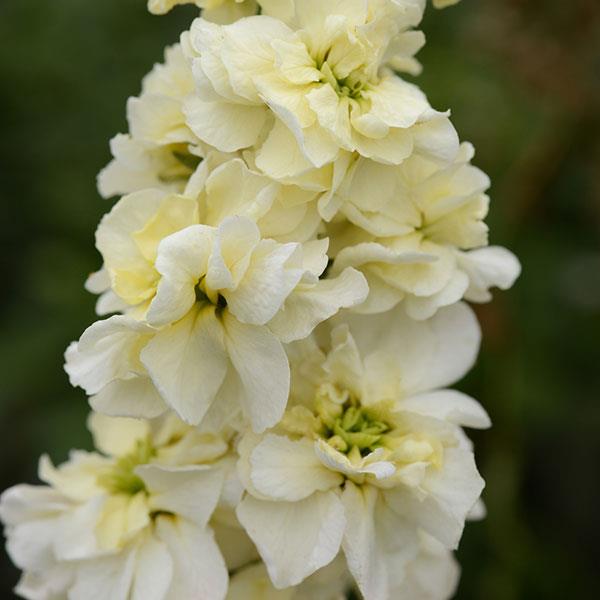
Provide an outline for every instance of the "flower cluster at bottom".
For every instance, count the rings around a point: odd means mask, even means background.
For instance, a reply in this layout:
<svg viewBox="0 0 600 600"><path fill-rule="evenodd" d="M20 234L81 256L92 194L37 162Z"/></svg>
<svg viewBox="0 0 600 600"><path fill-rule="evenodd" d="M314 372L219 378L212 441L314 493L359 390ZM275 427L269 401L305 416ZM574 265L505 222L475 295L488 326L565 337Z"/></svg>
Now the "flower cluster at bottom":
<svg viewBox="0 0 600 600"><path fill-rule="evenodd" d="M470 308L460 303L440 311L429 321L412 321L400 308L375 317L360 315L329 321L311 336L287 347L292 376L290 399L282 421L261 435L247 429L239 415L218 430L187 425L171 413L150 420L110 417L91 412L89 423L97 452L76 451L58 468L43 456L38 470L43 486L19 485L4 492L0 504L11 558L24 572L16 592L31 599L90 598L131 599L337 599L355 585L365 598L447 598L457 583L458 569L451 552L457 545L466 519L477 516L483 482L476 469L471 447L460 426L489 427L487 413L471 397L443 388L460 378L472 365L479 346L479 328Z"/></svg>
<svg viewBox="0 0 600 600"><path fill-rule="evenodd" d="M39 475L45 486L19 485L3 493L0 513L7 527L8 550L15 563L25 571L16 591L28 598L89 598L91 593L100 598L167 598L222 597L227 589L228 572L223 557L214 537L213 523L217 522L216 510L221 504L226 511L225 485L232 468L229 439L225 435L193 429L173 417L154 422L119 419L92 414L89 423L98 452L73 451L67 462L55 469L47 457L40 460Z"/></svg>

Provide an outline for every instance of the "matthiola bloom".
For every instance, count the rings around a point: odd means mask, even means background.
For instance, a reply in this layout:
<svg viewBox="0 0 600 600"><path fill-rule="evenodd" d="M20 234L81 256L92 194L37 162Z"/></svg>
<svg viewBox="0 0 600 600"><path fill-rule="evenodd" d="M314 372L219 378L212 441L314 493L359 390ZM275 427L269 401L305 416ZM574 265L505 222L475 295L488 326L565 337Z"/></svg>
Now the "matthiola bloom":
<svg viewBox="0 0 600 600"><path fill-rule="evenodd" d="M300 585L284 589L274 588L264 564L259 562L246 567L236 572L231 579L227 600L345 600L347 591L351 589L352 582L342 561L336 560L307 579Z"/></svg>
<svg viewBox="0 0 600 600"><path fill-rule="evenodd" d="M452 553L428 534L420 531L418 535L419 549L415 557L408 561L402 559L397 561L391 573L395 581L390 584L390 597L394 600L448 600L454 595L459 577L459 567ZM299 585L280 589L274 588L264 563L255 563L239 570L231 577L227 600L345 600L349 591L354 590L353 580L343 561L338 557L331 563L306 579Z"/></svg>
<svg viewBox="0 0 600 600"><path fill-rule="evenodd" d="M188 180L200 162L215 151L199 141L187 125L182 110L183 100L194 88L191 66L183 53L180 44L166 48L164 64L157 64L142 82L142 92L140 96L130 98L127 105L128 134L119 134L111 140L111 149L114 159L98 176L99 192L105 197L132 192L148 188L155 188L180 192L184 190Z"/></svg>
<svg viewBox="0 0 600 600"><path fill-rule="evenodd" d="M165 14L176 6L186 4L192 4L200 6L203 0L148 0L148 9L151 13L156 14Z"/></svg>
<svg viewBox="0 0 600 600"><path fill-rule="evenodd" d="M289 390L289 367L282 344L306 337L317 324L335 314L340 308L352 306L364 300L368 291L364 277L352 268L333 279L319 279L327 265L327 240L284 244L261 237L259 227L245 216L226 217L219 226L191 225L158 239L190 215L176 205L172 219L152 221L127 243L137 246L128 263L119 272L110 262L106 267L114 281L113 288L123 297L121 286L132 293L131 302L140 302L144 308L143 321L135 311L131 317L118 315L92 325L68 350L66 368L72 383L95 395L92 404L96 410L115 415L154 417L171 407L188 423L198 424L213 404L242 408L257 431L276 424L284 410ZM123 244L115 256L126 262L127 253Z"/></svg>
<svg viewBox="0 0 600 600"><path fill-rule="evenodd" d="M433 537L421 531L419 535L420 547L416 557L402 568L394 573L399 582L392 586L390 597L396 600L448 600L454 596L459 581L460 569L453 554Z"/></svg>
<svg viewBox="0 0 600 600"><path fill-rule="evenodd" d="M461 0L433 0L433 3L434 7L439 9L448 7L456 4Z"/></svg>
<svg viewBox="0 0 600 600"><path fill-rule="evenodd" d="M466 519L484 486L475 466L472 449L460 426L488 428L490 422L484 410L472 399L456 391L441 389L461 378L472 365L478 349L479 331L475 318L466 304L458 304L441 310L430 322L411 321L402 311L367 317L354 316L331 331L331 342L318 345L312 338L290 349L294 376L290 403L282 422L263 435L247 434L239 445L238 472L248 492L237 509L239 519L259 550L275 586L281 588L297 584L334 559L342 548L350 571L366 600L397 597L392 591L403 584L402 568L419 554L421 529L449 550L457 546Z"/></svg>
<svg viewBox="0 0 600 600"><path fill-rule="evenodd" d="M228 216L245 216L257 222L262 236L284 242L291 241L303 242L313 238L320 221L315 201L316 193L277 183L252 171L239 159L227 160L214 154L200 165L188 182L185 194L169 193L154 189L145 189L123 197L102 220L96 232L96 245L104 260L103 273L94 276L89 284L90 291L103 294L97 307L100 315L127 307L134 307L136 313L143 315L155 293L160 275L155 267L159 243L166 237L191 225L201 224L217 226Z"/></svg>
<svg viewBox="0 0 600 600"><path fill-rule="evenodd" d="M294 0L148 0L148 10L154 14L165 14L177 5L188 4L193 4L202 9L202 17L215 23L231 23L245 17L257 14L259 7L263 14L267 14L281 18L293 16Z"/></svg>
<svg viewBox="0 0 600 600"><path fill-rule="evenodd" d="M475 151L470 144L463 144L451 165L444 165L415 154L400 166L388 166L360 159L352 164L332 201L339 212L329 230L335 245L331 250L335 258L332 274L351 266L361 270L369 281L370 292L368 300L356 310L367 313L386 311L401 301L412 318L421 319L430 317L441 307L452 304L463 298L477 302L488 301L490 297L489 289L493 285L505 290L512 285L520 272L520 266L515 256L504 248L494 247L487 248L487 227L483 221L488 211L489 199L485 192L489 186L489 178L470 163Z"/></svg>
<svg viewBox="0 0 600 600"><path fill-rule="evenodd" d="M203 12L143 80L141 93L127 102L128 132L111 140L112 161L98 176L100 195L121 197L99 223L95 236L103 267L89 277L85 288L99 295L96 310L101 317L67 348L65 368L71 383L84 389L94 411L88 420L97 451L75 451L57 468L44 456L38 467L43 485L18 485L1 494L0 507L10 558L24 572L15 592L32 600L345 600L349 594L369 600L450 600L460 573L454 557L466 520L483 517L482 481L464 427L488 428L490 419L476 400L449 388L474 365L481 333L467 301L488 302L491 287L509 288L520 272L519 262L507 249L487 246L488 177L471 164L474 149L460 140L446 113L433 110L422 91L399 75L421 72L415 55L425 42L419 26L428 0L147 0L150 12L163 15L177 5L194 5ZM440 9L459 0L431 0Z"/></svg>
<svg viewBox="0 0 600 600"><path fill-rule="evenodd" d="M294 18L287 23L264 15L243 19L231 25L221 27L198 18L193 25L188 39L197 56L193 60L197 90L184 102L188 125L200 139L223 152L253 149L257 166L272 177L284 178L329 164L345 152L354 152L385 164L399 164L414 152L424 149L444 158L454 150L455 134L445 115L432 110L421 90L395 75L386 65L402 66L406 61L405 50L415 41L396 44L400 34L419 22L422 12L422 3L410 0L390 2L359 0L336 2L332 0L296 1ZM435 148L428 140L436 138Z"/></svg>
<svg viewBox="0 0 600 600"><path fill-rule="evenodd" d="M93 414L90 424L99 452L73 452L67 462L55 469L46 456L40 460L39 475L45 486L18 485L3 493L0 503L0 516L5 525L8 551L12 559L24 572L16 591L26 599L59 598L111 600L138 598L165 600L192 598L215 600L225 597L228 580L227 570L208 523L221 495L226 470L220 464L229 447L227 439L219 435L196 430L171 418L154 423L108 418Z"/></svg>

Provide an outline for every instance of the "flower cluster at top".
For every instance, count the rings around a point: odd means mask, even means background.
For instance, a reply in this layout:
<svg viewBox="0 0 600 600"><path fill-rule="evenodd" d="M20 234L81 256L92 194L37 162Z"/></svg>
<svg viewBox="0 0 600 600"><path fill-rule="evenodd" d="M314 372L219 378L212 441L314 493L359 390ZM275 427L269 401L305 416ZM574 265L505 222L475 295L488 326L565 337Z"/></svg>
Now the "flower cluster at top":
<svg viewBox="0 0 600 600"><path fill-rule="evenodd" d="M432 108L423 92L403 76L421 72L415 55L425 42L419 27L426 0L148 0L149 11L159 15L179 4L196 4L203 12L144 79L141 94L127 101L128 132L111 140L112 161L98 176L100 194L119 198L98 225L95 242L104 262L85 284L98 297L98 319L66 350L66 370L72 384L86 390L92 410L89 421L97 452L75 451L57 468L44 456L38 469L43 486L19 485L4 492L0 505L10 557L23 572L16 593L33 600L243 600L336 600L353 590L366 600L444 600L454 595L459 569L453 557L466 521L484 516L480 495L484 486L463 428L486 428L491 424L485 410L473 399L451 388L475 363L481 336L469 302L489 302L492 288L509 289L521 271L516 257L504 248L487 246L488 177L472 164L474 147L460 140L447 113Z"/></svg>

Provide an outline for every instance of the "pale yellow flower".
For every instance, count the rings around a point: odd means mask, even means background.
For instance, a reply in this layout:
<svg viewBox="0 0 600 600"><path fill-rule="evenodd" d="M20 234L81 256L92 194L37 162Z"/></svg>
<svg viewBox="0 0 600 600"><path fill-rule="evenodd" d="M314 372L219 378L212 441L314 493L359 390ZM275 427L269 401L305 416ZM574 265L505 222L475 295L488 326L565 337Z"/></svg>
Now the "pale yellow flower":
<svg viewBox="0 0 600 600"><path fill-rule="evenodd" d="M405 63L407 47L417 48L418 42L397 43L421 18L422 6L409 0L388 3L357 0L345 2L308 0L296 3L295 18L289 23L262 15L226 26L218 26L201 19L194 21L189 38L198 90L186 100L184 109L189 126L200 139L221 151L230 152L246 149L254 150L256 166L274 178L291 177L334 162L343 152L353 152L385 164L399 164L414 152L423 151L441 158L456 151L455 135L444 114L433 111L421 90L392 73L388 65L400 68Z"/></svg>
<svg viewBox="0 0 600 600"><path fill-rule="evenodd" d="M194 597L201 590L216 600L225 598L228 581L227 569L208 523L221 497L228 463L224 458L229 449L228 439L220 435L196 430L170 417L154 423L92 415L89 425L100 453L73 452L67 462L55 469L46 456L40 460L39 476L46 485L38 486L19 485L4 492L0 502L0 516L5 523L10 557L25 572L16 590L26 598L68 597L77 600L88 599L91 589L98 598L114 600L148 597L149 589L157 600Z"/></svg>
<svg viewBox="0 0 600 600"><path fill-rule="evenodd" d="M430 317L441 307L450 305L464 298L476 302L489 301L489 289L494 286L505 289L512 285L520 272L519 260L507 250L497 247L487 248L487 227L484 222L490 201L486 193L490 179L481 171L470 164L474 151L470 144L463 144L453 162L448 165L415 154L399 166L390 166L360 159L350 166L344 179L331 198L328 210L337 216L327 228L333 243L331 252L335 259L331 273L352 266L362 271L369 283L370 293L366 302L356 309L367 314L388 310L401 302L411 318L422 319Z"/></svg>
<svg viewBox="0 0 600 600"><path fill-rule="evenodd" d="M415 322L398 310L377 316L337 318L329 343L308 339L289 348L292 368L291 404L280 424L261 436L249 432L239 445L238 472L247 492L237 510L239 520L255 543L276 588L297 585L343 550L350 571L366 600L397 597L410 570L410 560L419 553L422 529L441 544L443 561L452 561L447 551L456 547L464 525L484 486L475 466L472 450L460 426L487 428L490 420L480 404L462 393L442 388L462 377L472 365L478 350L479 332L475 317L466 305L458 304L440 311L430 322Z"/></svg>

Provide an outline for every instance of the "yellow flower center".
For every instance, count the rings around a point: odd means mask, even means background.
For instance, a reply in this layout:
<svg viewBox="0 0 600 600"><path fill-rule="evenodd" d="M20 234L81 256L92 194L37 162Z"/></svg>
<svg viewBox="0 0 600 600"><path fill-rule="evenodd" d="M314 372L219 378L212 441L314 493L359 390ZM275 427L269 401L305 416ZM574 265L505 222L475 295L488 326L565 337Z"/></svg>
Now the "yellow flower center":
<svg viewBox="0 0 600 600"><path fill-rule="evenodd" d="M143 481L135 472L135 468L140 465L148 463L155 454L155 450L152 446L150 440L140 440L136 442L135 449L130 453L118 459L115 464L110 467L98 477L98 484L112 494L124 494L132 496L142 491L147 491Z"/></svg>
<svg viewBox="0 0 600 600"><path fill-rule="evenodd" d="M186 182L194 172L202 160L201 158L189 152L187 144L173 144L169 146L171 156L169 161L169 165L164 167L158 175L159 180L164 183Z"/></svg>

